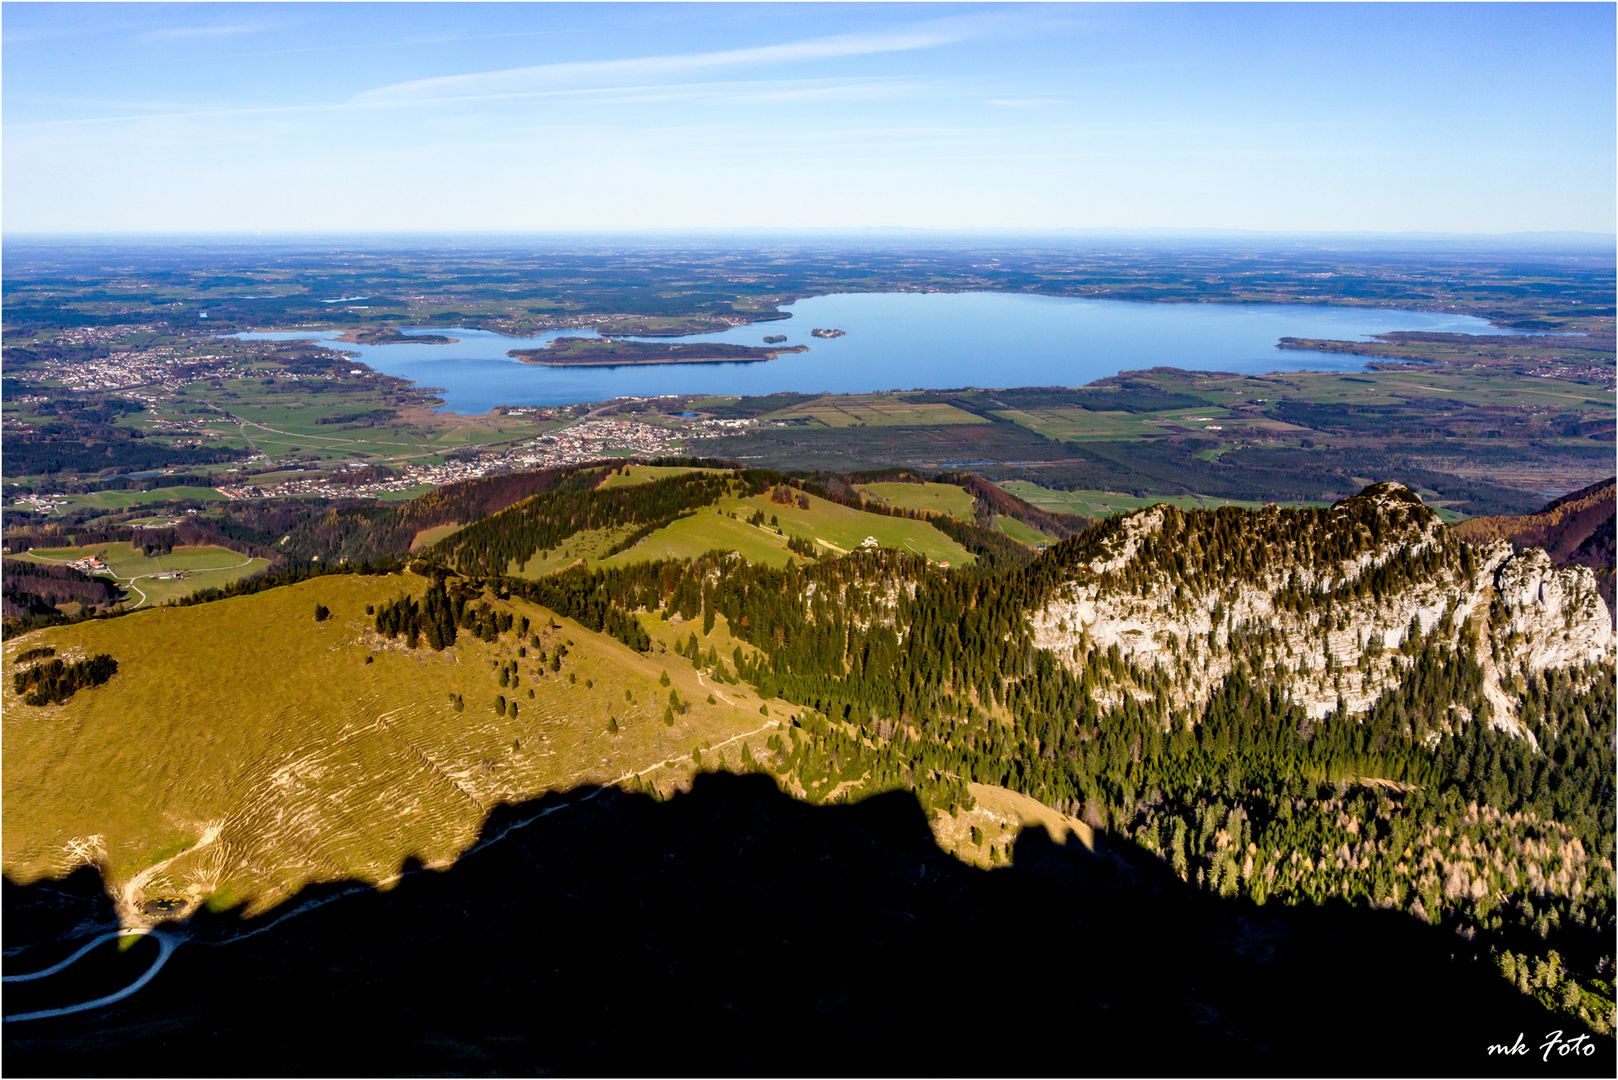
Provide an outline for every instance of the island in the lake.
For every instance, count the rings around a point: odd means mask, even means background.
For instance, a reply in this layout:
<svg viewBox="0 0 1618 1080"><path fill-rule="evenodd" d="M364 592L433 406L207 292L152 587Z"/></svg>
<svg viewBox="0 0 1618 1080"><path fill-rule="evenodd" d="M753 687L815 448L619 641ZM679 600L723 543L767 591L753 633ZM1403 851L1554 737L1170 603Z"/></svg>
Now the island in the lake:
<svg viewBox="0 0 1618 1080"><path fill-rule="evenodd" d="M385 344L414 343L439 345L459 343L459 339L437 334L408 335L393 327L384 327L373 329L354 329L346 331L334 340L345 343L373 345Z"/></svg>
<svg viewBox="0 0 1618 1080"><path fill-rule="evenodd" d="M810 331L811 337L830 339L845 336L846 331L839 329L831 329L815 328Z"/></svg>
<svg viewBox="0 0 1618 1080"><path fill-rule="evenodd" d="M787 342L787 335L765 335L762 340L766 344L777 344Z"/></svg>
<svg viewBox="0 0 1618 1080"><path fill-rule="evenodd" d="M680 343L620 341L608 338L582 338L565 337L555 339L542 348L510 350L507 354L526 363L554 366L577 366L762 361L776 359L780 354L807 351L806 345L787 348L763 348L726 343L704 342Z"/></svg>

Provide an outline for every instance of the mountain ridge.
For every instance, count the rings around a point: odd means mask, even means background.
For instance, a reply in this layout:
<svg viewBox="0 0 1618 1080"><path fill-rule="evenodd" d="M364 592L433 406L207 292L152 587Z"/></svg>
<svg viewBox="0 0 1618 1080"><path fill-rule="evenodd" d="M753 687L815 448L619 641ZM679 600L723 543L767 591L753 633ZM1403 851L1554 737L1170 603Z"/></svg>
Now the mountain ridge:
<svg viewBox="0 0 1618 1080"><path fill-rule="evenodd" d="M1118 516L1025 558L952 571L906 549L861 546L841 556L756 564L733 552L559 570L528 581L489 572L545 537L486 537L474 558L453 544L420 553L405 572L336 573L222 600L34 631L5 643L5 661L20 674L32 650L115 657L118 673L56 705L27 706L3 686L5 875L24 889L94 865L123 924L206 920L227 909L251 918L317 886L394 883L406 862L438 872L459 864L505 805L591 784L667 802L712 771L756 773L804 804L834 805L910 792L940 846L961 863L991 868L1026 856L1003 810L986 816L977 796L1000 787L1048 809L1097 849L1129 844L1177 886L1258 905L1392 908L1474 942L1476 956L1568 1021L1611 1032L1613 645L1610 617L1587 567L1557 568L1543 551L1463 542L1406 488L1389 482L1324 508L1190 511L1159 506ZM752 473L747 489L784 494L779 513L797 513L796 491L775 474ZM642 485L651 521L681 484ZM704 498L733 481L721 475L681 482Z"/></svg>
<svg viewBox="0 0 1618 1080"><path fill-rule="evenodd" d="M1587 567L1558 568L1536 547L1517 552L1500 540L1478 550L1463 547L1407 487L1384 482L1321 511L1268 509L1226 518L1248 526L1229 546L1258 545L1262 552L1229 553L1216 578L1184 572L1186 553L1168 552L1189 537L1195 559L1198 512L1161 506L1120 516L1110 532L1096 537L1103 554L1078 567L1083 577L1070 580L1033 617L1036 644L1052 652L1077 651L1118 646L1127 658L1175 664L1177 678L1195 689L1180 702L1201 705L1236 661L1228 650L1245 625L1280 633L1291 673L1281 681L1318 719L1345 702L1350 712L1363 712L1398 680L1400 649L1438 629L1451 649L1466 648L1467 621L1476 618L1488 641L1486 695L1497 711L1490 721L1527 738L1500 690L1500 643L1516 635L1529 645L1525 658L1531 670L1602 662L1614 652L1610 614ZM1311 526L1330 530L1339 542L1346 528L1362 533L1344 558L1333 559L1296 533ZM1345 690L1341 674L1332 675L1337 658L1369 654L1370 667ZM1269 548L1286 542L1288 559L1269 560ZM1153 567L1136 568L1143 544L1150 548ZM1338 609L1325 615L1299 610L1306 604ZM1123 594L1112 579L1122 574L1129 592Z"/></svg>

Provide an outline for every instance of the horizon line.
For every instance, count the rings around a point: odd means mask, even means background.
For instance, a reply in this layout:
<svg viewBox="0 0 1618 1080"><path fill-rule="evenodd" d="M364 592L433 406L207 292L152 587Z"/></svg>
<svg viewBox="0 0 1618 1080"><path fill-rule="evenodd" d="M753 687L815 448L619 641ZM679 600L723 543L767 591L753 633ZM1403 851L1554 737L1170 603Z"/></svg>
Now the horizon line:
<svg viewBox="0 0 1618 1080"><path fill-rule="evenodd" d="M70 232L44 230L0 232L0 243L162 242L166 241L261 242L416 239L510 240L607 238L618 239L670 239L720 236L762 238L811 237L868 238L887 237L941 238L1070 238L1307 241L1377 241L1489 243L1515 242L1542 246L1613 247L1618 254L1618 233L1571 230L1518 230L1506 232L1476 233L1405 230L1280 230L1207 227L1016 227L1008 226L948 227L892 226L685 226L677 227L537 229L397 229L88 231Z"/></svg>

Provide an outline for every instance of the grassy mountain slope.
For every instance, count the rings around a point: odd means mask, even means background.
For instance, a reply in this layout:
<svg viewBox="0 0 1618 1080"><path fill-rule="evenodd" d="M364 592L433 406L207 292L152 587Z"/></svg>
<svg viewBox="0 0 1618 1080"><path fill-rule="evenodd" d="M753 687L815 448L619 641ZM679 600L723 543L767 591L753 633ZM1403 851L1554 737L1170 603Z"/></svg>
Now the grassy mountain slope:
<svg viewBox="0 0 1618 1080"><path fill-rule="evenodd" d="M859 485L856 489L860 495L873 501L905 509L948 514L964 520L971 520L973 516L973 504L971 495L957 485L938 483L877 482Z"/></svg>
<svg viewBox="0 0 1618 1080"><path fill-rule="evenodd" d="M692 558L711 551L733 550L752 560L781 566L789 559L846 553L873 536L881 546L918 553L932 560L964 566L975 558L957 541L922 518L866 512L787 484L780 474L635 465L608 475L604 483L593 484L594 476L582 476L461 530L434 546L432 554L463 569L541 577L582 559L591 564L617 565L671 558ZM793 539L804 545L795 553L790 549Z"/></svg>
<svg viewBox="0 0 1618 1080"><path fill-rule="evenodd" d="M774 502L769 495L728 498L653 533L605 562L609 565L663 558L691 558L712 550L735 549L750 559L781 566L792 556L786 541L797 536L815 545L818 554L846 554L871 537L882 547L913 552L929 559L958 566L971 564L975 558L960 545L924 520L870 514L833 503L818 496L794 491L792 501ZM759 524L748 523L756 514L764 517ZM809 505L805 507L794 500L800 495Z"/></svg>
<svg viewBox="0 0 1618 1080"><path fill-rule="evenodd" d="M686 768L693 749L773 727L746 686L707 685L679 657L640 654L564 618L550 631L551 613L518 599L490 603L533 625L522 645L513 630L488 643L466 632L442 653L379 636L364 609L427 588L416 576L334 576L230 600L39 631L4 646L8 663L22 649L54 644L61 656L108 653L119 661L116 677L57 706L26 707L7 684L4 691L6 873L17 880L58 873L87 858L103 862L129 916L163 901L268 904L311 881L350 877L373 882L389 879L408 854L434 865L455 858L475 838L491 805L585 782L624 782L673 758ZM572 642L558 672L543 669L531 635L553 656L557 643ZM662 716L671 688L691 710L666 727ZM520 687L500 687L495 665L516 663ZM518 703L516 717L494 713L497 694ZM316 622L316 604L329 608L330 618ZM666 668L673 686L658 684Z"/></svg>

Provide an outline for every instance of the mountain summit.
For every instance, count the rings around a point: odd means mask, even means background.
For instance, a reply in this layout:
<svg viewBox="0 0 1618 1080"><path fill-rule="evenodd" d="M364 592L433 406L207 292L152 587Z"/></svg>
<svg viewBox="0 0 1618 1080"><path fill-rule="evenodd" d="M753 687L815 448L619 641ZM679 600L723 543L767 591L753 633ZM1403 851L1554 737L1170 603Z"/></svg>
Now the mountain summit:
<svg viewBox="0 0 1618 1080"><path fill-rule="evenodd" d="M1177 707L1200 707L1238 664L1265 675L1316 718L1340 708L1362 713L1400 681L1423 646L1437 646L1475 657L1483 667L1490 723L1525 735L1500 685L1518 672L1602 662L1613 655L1612 619L1588 568L1559 568L1537 547L1517 552L1504 540L1477 547L1462 542L1404 485L1380 482L1328 508L1196 511L1159 506L1118 517L1054 553L1067 570L1066 579L1030 614L1035 643L1083 673L1087 654L1115 649L1132 665L1167 671ZM1127 682L1097 690L1111 702L1146 688Z"/></svg>

